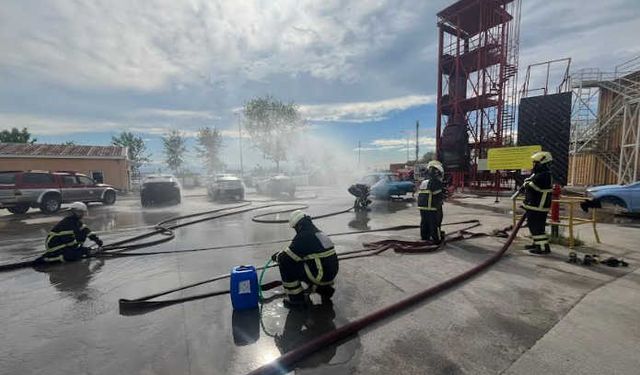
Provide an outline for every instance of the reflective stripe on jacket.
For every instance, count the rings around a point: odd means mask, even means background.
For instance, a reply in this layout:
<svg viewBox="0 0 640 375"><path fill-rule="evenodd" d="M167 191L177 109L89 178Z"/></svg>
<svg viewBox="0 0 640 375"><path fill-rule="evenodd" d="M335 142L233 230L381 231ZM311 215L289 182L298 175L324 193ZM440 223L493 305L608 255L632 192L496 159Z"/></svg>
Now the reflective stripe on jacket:
<svg viewBox="0 0 640 375"><path fill-rule="evenodd" d="M86 239L91 234L91 230L75 215L71 215L63 219L51 229L46 239L46 253L50 253L59 250L70 247L77 247L82 245Z"/></svg>
<svg viewBox="0 0 640 375"><path fill-rule="evenodd" d="M548 212L551 206L552 194L552 177L550 171L541 171L543 172L533 174L524 181L525 191L525 198L523 206L525 209L542 212Z"/></svg>
<svg viewBox="0 0 640 375"><path fill-rule="evenodd" d="M282 253L296 262L302 262L307 278L316 285L331 285L338 271L338 260L333 243L327 235L319 230L309 221L303 227L296 235L289 246Z"/></svg>
<svg viewBox="0 0 640 375"><path fill-rule="evenodd" d="M422 189L418 191L418 208L421 210L431 211L435 211L439 210L442 206L443 202L443 189L444 187L442 181L436 178L432 178L427 181L427 189Z"/></svg>

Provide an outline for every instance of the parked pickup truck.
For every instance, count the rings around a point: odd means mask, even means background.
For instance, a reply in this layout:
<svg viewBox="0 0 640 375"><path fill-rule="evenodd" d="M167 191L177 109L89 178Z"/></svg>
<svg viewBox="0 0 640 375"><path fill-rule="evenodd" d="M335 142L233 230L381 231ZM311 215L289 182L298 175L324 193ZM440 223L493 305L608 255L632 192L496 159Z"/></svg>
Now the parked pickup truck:
<svg viewBox="0 0 640 375"><path fill-rule="evenodd" d="M31 208L39 208L43 213L50 214L57 212L63 203L79 201L87 203L92 202L101 202L106 205L113 205L116 200L116 190L110 185L97 183L87 176L73 172L22 171L0 171L0 208L5 208L15 214L24 214Z"/></svg>

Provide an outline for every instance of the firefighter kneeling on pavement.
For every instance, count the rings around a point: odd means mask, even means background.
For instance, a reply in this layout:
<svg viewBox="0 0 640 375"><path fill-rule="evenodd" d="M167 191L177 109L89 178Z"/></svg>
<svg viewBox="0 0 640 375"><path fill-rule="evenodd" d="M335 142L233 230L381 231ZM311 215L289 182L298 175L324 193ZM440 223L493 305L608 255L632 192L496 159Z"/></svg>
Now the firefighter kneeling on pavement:
<svg viewBox="0 0 640 375"><path fill-rule="evenodd" d="M82 218L87 214L88 210L86 204L79 202L75 202L69 205L70 215L64 218L53 227L46 238L46 251L41 257L36 260L36 263L41 264L60 262L69 262L79 260L90 255L90 249L84 246L84 242L88 237L100 247L104 244L97 235L93 234L89 228L82 222Z"/></svg>
<svg viewBox="0 0 640 375"><path fill-rule="evenodd" d="M525 193L525 198L523 206L526 212L528 226L533 240L533 244L525 246L531 254L540 255L550 254L549 238L545 231L547 215L551 205L552 197L552 175L550 169L550 164L552 160L552 156L550 152L541 151L532 155L533 164L532 175L525 179L523 186Z"/></svg>
<svg viewBox="0 0 640 375"><path fill-rule="evenodd" d="M445 187L443 181L444 170L440 162L434 160L427 163L427 179L422 182L419 188L418 197L418 206L421 216L420 230L421 234L421 239L425 241L431 241L437 244L441 243L444 237L444 232L440 231L443 217L443 211L442 207L445 194Z"/></svg>
<svg viewBox="0 0 640 375"><path fill-rule="evenodd" d="M273 255L272 260L277 261L284 288L288 298L284 302L286 307L301 307L307 304L307 297L303 288L302 281L310 287L310 291L320 294L323 304L330 304L334 291L334 280L338 272L338 260L333 243L328 236L317 228L313 223L310 217L300 210L296 210L291 214L289 225L296 230L296 234L288 248Z"/></svg>

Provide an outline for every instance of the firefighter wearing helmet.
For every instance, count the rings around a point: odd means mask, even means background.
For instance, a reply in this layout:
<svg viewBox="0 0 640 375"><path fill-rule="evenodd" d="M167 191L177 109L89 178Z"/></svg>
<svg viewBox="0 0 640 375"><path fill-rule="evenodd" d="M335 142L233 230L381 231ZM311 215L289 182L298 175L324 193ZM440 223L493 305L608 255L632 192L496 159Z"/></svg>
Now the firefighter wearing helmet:
<svg viewBox="0 0 640 375"><path fill-rule="evenodd" d="M552 177L550 166L552 159L551 153L545 151L541 151L533 154L531 158L533 162L532 174L524 182L523 186L525 194L525 198L523 206L526 211L527 221L533 242L532 244L526 246L530 253L536 255L545 255L550 253L549 238L545 230L547 215L551 205L552 195Z"/></svg>
<svg viewBox="0 0 640 375"><path fill-rule="evenodd" d="M69 205L69 210L70 214L55 225L48 234L45 242L46 252L35 261L41 264L46 263L67 262L79 260L90 255L90 249L84 246L84 242L88 237L100 247L104 244L97 235L93 234L91 230L82 222L82 218L87 214L88 209L85 203L79 202L74 202Z"/></svg>
<svg viewBox="0 0 640 375"><path fill-rule="evenodd" d="M285 250L273 254L272 260L277 261L283 284L287 298L284 302L287 308L303 307L308 303L302 283L304 282L309 287L308 291L317 293L321 296L323 304L331 304L331 298L334 293L334 280L338 272L338 260L333 243L328 236L314 225L311 218L302 211L296 210L290 215L289 224L297 233L290 244Z"/></svg>
<svg viewBox="0 0 640 375"><path fill-rule="evenodd" d="M443 182L444 170L443 165L438 161L434 160L427 163L427 179L420 184L418 195L418 206L421 216L420 231L422 240L430 241L439 245L442 241L445 233L441 231L441 225L443 216L443 212L442 208L445 195L445 187Z"/></svg>

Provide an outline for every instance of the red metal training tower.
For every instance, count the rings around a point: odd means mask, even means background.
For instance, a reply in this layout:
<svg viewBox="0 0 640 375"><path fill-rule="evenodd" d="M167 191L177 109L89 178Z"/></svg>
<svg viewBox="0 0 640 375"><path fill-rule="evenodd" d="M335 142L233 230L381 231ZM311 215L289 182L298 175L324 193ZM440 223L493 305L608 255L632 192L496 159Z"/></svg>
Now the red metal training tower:
<svg viewBox="0 0 640 375"><path fill-rule="evenodd" d="M437 155L452 178L452 184L456 187L470 186L477 187L500 187L500 175L486 171L487 149L492 148L513 145L517 92L518 48L521 0L461 0L438 13L439 43L436 142Z"/></svg>

